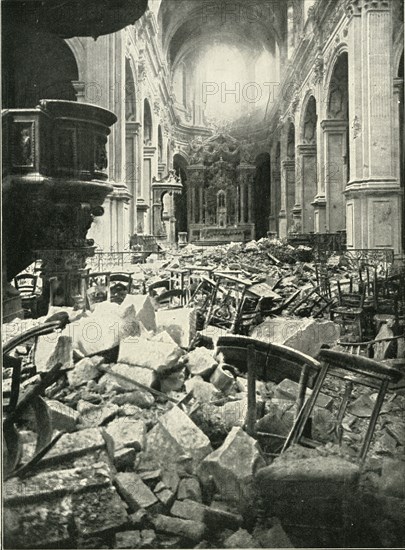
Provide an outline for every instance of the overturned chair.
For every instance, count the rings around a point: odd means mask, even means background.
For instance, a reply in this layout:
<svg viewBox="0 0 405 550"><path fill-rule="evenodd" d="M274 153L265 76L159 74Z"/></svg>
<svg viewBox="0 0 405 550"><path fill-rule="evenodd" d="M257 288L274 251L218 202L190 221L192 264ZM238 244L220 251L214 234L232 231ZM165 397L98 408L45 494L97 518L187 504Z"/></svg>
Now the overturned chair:
<svg viewBox="0 0 405 550"><path fill-rule="evenodd" d="M367 455L375 430L378 417L390 384L395 384L400 380L401 374L398 370L367 358L329 350L321 350L318 358L320 362L300 352L282 345L266 343L251 338L230 335L218 338L217 353L221 353L225 362L236 367L239 371L247 373L248 387L248 409L246 425L247 432L261 442L268 438L275 438L282 442L278 453L268 453L271 457L286 451L292 444L299 444L313 448L321 444L310 439L310 421L328 375L336 379L344 380L345 388L334 424L333 437L341 445L343 432L342 423L352 396L354 385L360 385L369 388L376 389L378 393L359 453L359 462L363 463ZM286 378L298 383L295 399L295 420L287 437L257 430L256 380L260 380L278 383ZM313 390L306 400L307 389Z"/></svg>

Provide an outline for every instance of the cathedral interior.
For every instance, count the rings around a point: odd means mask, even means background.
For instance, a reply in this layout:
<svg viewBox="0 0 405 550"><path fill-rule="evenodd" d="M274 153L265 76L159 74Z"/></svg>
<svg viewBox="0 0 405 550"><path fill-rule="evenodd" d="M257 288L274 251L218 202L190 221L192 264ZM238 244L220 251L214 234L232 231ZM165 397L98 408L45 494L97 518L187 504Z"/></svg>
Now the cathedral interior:
<svg viewBox="0 0 405 550"><path fill-rule="evenodd" d="M2 0L2 158L3 540L5 548L156 548L403 547L405 543L405 290L404 1L394 0Z"/></svg>

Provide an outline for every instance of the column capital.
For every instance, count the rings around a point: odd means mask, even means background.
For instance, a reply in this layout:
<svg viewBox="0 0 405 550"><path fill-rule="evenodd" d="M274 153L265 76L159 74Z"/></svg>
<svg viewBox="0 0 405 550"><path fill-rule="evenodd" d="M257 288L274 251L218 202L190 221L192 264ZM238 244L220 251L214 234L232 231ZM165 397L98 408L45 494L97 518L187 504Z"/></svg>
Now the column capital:
<svg viewBox="0 0 405 550"><path fill-rule="evenodd" d="M315 155L317 150L317 148L316 144L301 144L297 146L297 150L299 154L304 155Z"/></svg>
<svg viewBox="0 0 405 550"><path fill-rule="evenodd" d="M344 119L326 119L322 121L321 122L321 127L325 132L329 132L339 130L343 131L347 130L348 124L348 120Z"/></svg>
<svg viewBox="0 0 405 550"><path fill-rule="evenodd" d="M362 13L372 11L389 11L391 8L391 0L347 0L345 8L346 8L346 12L349 17L356 16L360 16Z"/></svg>

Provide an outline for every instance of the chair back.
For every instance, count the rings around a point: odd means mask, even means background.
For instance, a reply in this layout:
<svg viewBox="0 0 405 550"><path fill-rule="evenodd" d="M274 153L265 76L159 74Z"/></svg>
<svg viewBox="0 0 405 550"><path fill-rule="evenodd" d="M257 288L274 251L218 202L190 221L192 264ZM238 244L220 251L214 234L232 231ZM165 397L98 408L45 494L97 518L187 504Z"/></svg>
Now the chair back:
<svg viewBox="0 0 405 550"><path fill-rule="evenodd" d="M217 357L222 354L224 362L234 366L242 373L247 373L248 347L253 346L256 353L256 374L258 379L266 382L270 381L275 383L279 383L283 380L287 378L295 382L300 382L302 367L308 366L308 379L307 386L312 388L320 368L320 363L311 357L303 353L283 345L265 342L247 336L229 335L218 337L216 352Z"/></svg>
<svg viewBox="0 0 405 550"><path fill-rule="evenodd" d="M361 284L360 283L358 292L353 292L353 283L352 279L346 283L350 289L346 293L343 289L344 283L337 281L339 306L343 307L354 308L363 308L364 305L366 286Z"/></svg>
<svg viewBox="0 0 405 550"><path fill-rule="evenodd" d="M35 293L37 285L37 276L32 274L26 273L18 275L14 278L14 286L19 292L22 297L31 295Z"/></svg>
<svg viewBox="0 0 405 550"><path fill-rule="evenodd" d="M133 280L132 277L132 273L111 272L110 277L110 286L111 290L114 286L113 282L114 283L121 283L125 284L127 293L130 293L132 289L132 284Z"/></svg>

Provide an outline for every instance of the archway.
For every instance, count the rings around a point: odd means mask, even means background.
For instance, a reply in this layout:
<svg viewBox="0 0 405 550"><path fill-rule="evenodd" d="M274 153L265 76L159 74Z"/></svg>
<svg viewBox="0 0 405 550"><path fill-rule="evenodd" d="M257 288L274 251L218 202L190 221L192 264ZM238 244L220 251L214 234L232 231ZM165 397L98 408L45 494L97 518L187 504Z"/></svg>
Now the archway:
<svg viewBox="0 0 405 550"><path fill-rule="evenodd" d="M346 209L344 192L350 177L349 128L348 118L349 108L348 79L348 55L345 51L338 57L335 64L330 82L327 107L327 120L323 121L322 126L324 133L325 159L325 172L324 177L326 204L326 217L325 224L328 231L333 233L339 231L345 230L346 224Z"/></svg>
<svg viewBox="0 0 405 550"><path fill-rule="evenodd" d="M254 214L256 238L258 239L266 236L269 228L270 202L270 157L269 153L261 153L256 158L256 169L254 181Z"/></svg>
<svg viewBox="0 0 405 550"><path fill-rule="evenodd" d="M152 138L153 134L152 121L152 115L150 105L148 99L145 98L144 103L144 118L143 122L144 124L144 145L148 146L152 146Z"/></svg>
<svg viewBox="0 0 405 550"><path fill-rule="evenodd" d="M188 197L187 174L187 170L188 164L186 159L181 154L175 154L173 158L173 168L175 172L181 179L183 190L181 194L176 194L174 198L175 200L176 232L176 240L179 232L188 232Z"/></svg>
<svg viewBox="0 0 405 550"><path fill-rule="evenodd" d="M312 94L308 99L303 114L301 129L301 143L298 148L298 152L300 157L300 174L301 214L302 220L300 230L304 233L309 233L314 231L315 225L314 207L313 205L315 197L317 193L317 107L315 98Z"/></svg>

